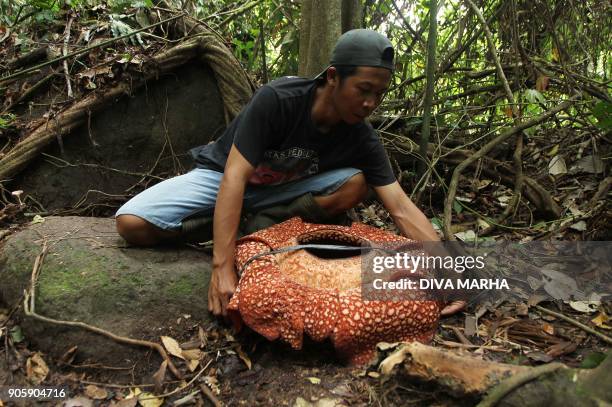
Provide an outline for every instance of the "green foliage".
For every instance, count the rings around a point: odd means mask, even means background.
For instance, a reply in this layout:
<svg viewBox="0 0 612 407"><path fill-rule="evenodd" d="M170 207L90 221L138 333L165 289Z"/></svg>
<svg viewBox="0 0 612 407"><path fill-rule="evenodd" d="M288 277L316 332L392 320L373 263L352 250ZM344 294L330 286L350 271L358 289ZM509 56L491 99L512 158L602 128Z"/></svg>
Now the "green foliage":
<svg viewBox="0 0 612 407"><path fill-rule="evenodd" d="M11 113L7 113L7 114L0 115L0 130L7 130L12 128L13 126L13 121L14 121L16 117L15 115Z"/></svg>
<svg viewBox="0 0 612 407"><path fill-rule="evenodd" d="M604 101L601 101L593 106L591 111L593 115L597 120L597 124L601 129L606 130L612 130L612 103Z"/></svg>
<svg viewBox="0 0 612 407"><path fill-rule="evenodd" d="M591 369L597 367L606 358L606 354L602 352L592 352L586 356L580 365L580 368L587 369Z"/></svg>

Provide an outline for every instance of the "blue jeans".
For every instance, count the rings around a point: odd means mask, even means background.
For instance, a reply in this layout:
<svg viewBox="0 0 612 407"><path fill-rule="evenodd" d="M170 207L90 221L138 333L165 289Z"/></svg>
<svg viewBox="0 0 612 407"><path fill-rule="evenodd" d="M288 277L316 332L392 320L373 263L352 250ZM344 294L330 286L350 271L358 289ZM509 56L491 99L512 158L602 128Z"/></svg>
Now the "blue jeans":
<svg viewBox="0 0 612 407"><path fill-rule="evenodd" d="M197 168L186 174L163 181L145 190L131 199L118 210L115 216L126 214L135 215L165 230L180 230L183 220L193 216L209 216L213 214L220 183L223 173L207 169L201 169ZM354 168L341 168L284 184L269 186L259 186L247 185L244 196L243 210L256 211L279 204L289 202L307 193L315 195L328 195L336 191L349 179L362 171Z"/></svg>

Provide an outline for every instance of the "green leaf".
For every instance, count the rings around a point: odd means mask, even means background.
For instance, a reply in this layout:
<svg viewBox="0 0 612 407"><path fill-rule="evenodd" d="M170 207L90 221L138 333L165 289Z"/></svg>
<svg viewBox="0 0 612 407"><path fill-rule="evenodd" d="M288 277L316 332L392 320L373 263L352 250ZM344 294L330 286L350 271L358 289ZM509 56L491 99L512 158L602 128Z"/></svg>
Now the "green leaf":
<svg viewBox="0 0 612 407"><path fill-rule="evenodd" d="M601 101L592 108L591 113L597 118L598 122L597 124L601 129L608 130L612 129L612 103L604 101Z"/></svg>
<svg viewBox="0 0 612 407"><path fill-rule="evenodd" d="M432 226L433 224L438 230L442 230L443 226L442 220L437 217L435 217L431 219Z"/></svg>
<svg viewBox="0 0 612 407"><path fill-rule="evenodd" d="M25 338L21 329L20 326L14 326L9 331L11 339L14 343L18 343L23 342Z"/></svg>
<svg viewBox="0 0 612 407"><path fill-rule="evenodd" d="M463 208L461 204L455 199L453 202L453 210L456 212L454 213L460 214L463 210Z"/></svg>
<svg viewBox="0 0 612 407"><path fill-rule="evenodd" d="M531 103L542 103L542 104L546 102L546 100L542 94L538 91L534 89L526 89L524 93L526 100L527 100Z"/></svg>
<svg viewBox="0 0 612 407"><path fill-rule="evenodd" d="M589 369L597 367L606 357L606 354L601 352L594 352L587 355L580 365L580 369L581 368Z"/></svg>

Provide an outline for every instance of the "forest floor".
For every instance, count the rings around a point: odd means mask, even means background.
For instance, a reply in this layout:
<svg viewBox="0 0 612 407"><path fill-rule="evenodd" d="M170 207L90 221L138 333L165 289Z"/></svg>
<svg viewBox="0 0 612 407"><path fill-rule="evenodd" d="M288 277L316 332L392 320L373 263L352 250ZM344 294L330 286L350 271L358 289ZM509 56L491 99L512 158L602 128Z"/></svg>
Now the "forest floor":
<svg viewBox="0 0 612 407"><path fill-rule="evenodd" d="M56 400L36 403L69 406L144 405L209 405L217 402L226 405L280 405L295 406L376 405L385 406L404 405L429 406L474 405L476 400L469 398L456 398L437 389L431 384L410 381L400 373L383 377L378 371L379 360L368 366L354 367L346 366L335 357L332 346L327 343L319 344L306 341L303 350L296 351L283 344L269 342L248 329L237 334L224 323L215 322L202 326L190 322L188 317L161 330L159 334L173 337L183 350L196 349L200 351L199 364L189 369L187 361L172 358L186 379L174 380L169 372L156 377L161 360L153 353L126 366L125 354L103 364L95 360L79 360L69 352L57 361L31 345L20 332L18 312L11 315L11 310L0 308L0 386L30 386L42 379L43 386L68 386L67 399L60 403ZM610 329L607 315L612 314L610 304L605 302L579 310L561 301L544 301L540 297L521 303L500 302L493 304L472 305L464 312L442 319L432 345L446 349L460 350L486 360L528 366L534 366L555 361L571 367L595 367L603 358L610 347L605 342L577 326L576 321L605 333ZM361 220L372 223L372 214L382 214L381 209L374 204L359 211ZM32 400L20 402L4 400L4 405L31 405ZM153 397L156 382L158 387Z"/></svg>

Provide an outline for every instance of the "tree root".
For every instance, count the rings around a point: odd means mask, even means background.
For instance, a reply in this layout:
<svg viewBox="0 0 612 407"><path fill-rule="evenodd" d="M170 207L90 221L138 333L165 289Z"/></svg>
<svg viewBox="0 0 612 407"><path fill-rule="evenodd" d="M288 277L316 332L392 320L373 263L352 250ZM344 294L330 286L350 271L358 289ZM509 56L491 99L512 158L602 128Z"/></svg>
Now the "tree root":
<svg viewBox="0 0 612 407"><path fill-rule="evenodd" d="M466 353L460 354L444 349L436 348L419 343L403 343L383 346L379 343L379 351L386 353L378 368L387 380L394 375L406 377L415 381L435 383L437 387L453 396L479 398L488 392L479 406L493 406L500 402L505 406L580 405L608 405L612 399L612 389L609 385L609 372L612 367L612 353L595 369L571 369L560 363L553 363L535 367L520 366L486 361Z"/></svg>
<svg viewBox="0 0 612 407"><path fill-rule="evenodd" d="M443 227L445 238L449 240L456 240L451 230L452 216L452 207L456 194L459 181L459 177L464 170L473 163L484 156L496 146L514 135L538 124L546 120L561 111L571 106L575 101L577 97L573 97L554 107L540 115L519 124L503 132L498 136L483 146L482 148L458 165L453 172L444 206L444 227Z"/></svg>
<svg viewBox="0 0 612 407"><path fill-rule="evenodd" d="M552 363L532 368L520 374L511 377L505 380L495 387L492 390L476 407L493 407L508 394L530 381L534 380L543 375L548 374L562 368L567 368L566 366L560 363Z"/></svg>

